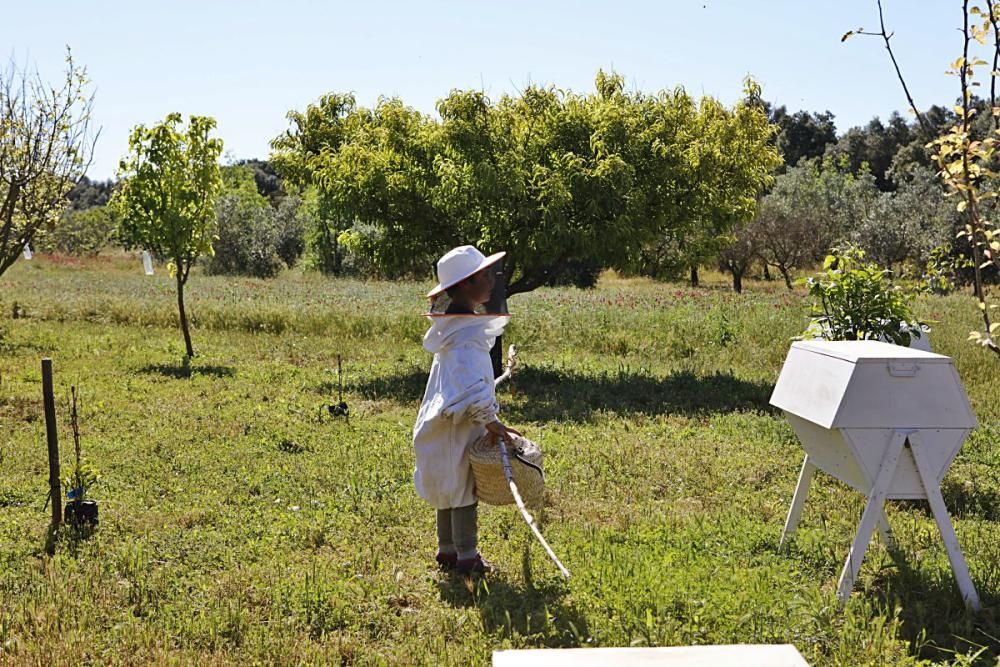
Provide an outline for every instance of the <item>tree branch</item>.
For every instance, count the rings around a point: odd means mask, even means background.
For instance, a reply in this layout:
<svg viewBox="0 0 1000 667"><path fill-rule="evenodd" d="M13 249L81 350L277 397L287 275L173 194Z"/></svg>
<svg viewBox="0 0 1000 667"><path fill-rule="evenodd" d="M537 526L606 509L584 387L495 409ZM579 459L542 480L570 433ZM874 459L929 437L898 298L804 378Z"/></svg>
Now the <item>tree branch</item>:
<svg viewBox="0 0 1000 667"><path fill-rule="evenodd" d="M898 79L902 87L911 109L914 113L921 127L929 136L932 135L932 130L928 122L924 116L917 108L903 76L891 46L890 40L894 33L888 34L885 27L883 10L881 0L877 0L878 12L879 10L880 32L872 32L856 31L855 34L881 37L884 41L885 46L893 65Z"/></svg>

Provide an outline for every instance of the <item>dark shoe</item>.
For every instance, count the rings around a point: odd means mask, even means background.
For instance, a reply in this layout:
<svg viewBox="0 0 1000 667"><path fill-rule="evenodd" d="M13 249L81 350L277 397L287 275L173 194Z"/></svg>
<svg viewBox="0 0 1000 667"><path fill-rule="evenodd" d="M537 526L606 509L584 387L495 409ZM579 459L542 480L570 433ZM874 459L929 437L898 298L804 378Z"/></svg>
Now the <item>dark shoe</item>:
<svg viewBox="0 0 1000 667"><path fill-rule="evenodd" d="M474 558L466 559L458 559L455 568L458 573L465 575L482 575L492 572L494 568L478 554Z"/></svg>
<svg viewBox="0 0 1000 667"><path fill-rule="evenodd" d="M438 565L441 569L448 570L454 569L458 563L458 558L456 553L444 553L438 552L435 558Z"/></svg>

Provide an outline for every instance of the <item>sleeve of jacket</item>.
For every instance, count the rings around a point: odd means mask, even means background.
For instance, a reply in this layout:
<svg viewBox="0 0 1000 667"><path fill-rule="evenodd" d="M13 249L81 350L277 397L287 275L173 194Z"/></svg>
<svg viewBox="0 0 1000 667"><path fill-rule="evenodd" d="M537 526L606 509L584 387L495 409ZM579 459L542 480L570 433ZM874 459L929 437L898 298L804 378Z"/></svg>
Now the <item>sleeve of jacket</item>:
<svg viewBox="0 0 1000 667"><path fill-rule="evenodd" d="M450 395L445 397L442 414L457 419L467 419L479 424L486 424L496 420L496 416L499 410L496 400L494 385L490 380L475 372L470 366L460 363L455 366L450 374Z"/></svg>

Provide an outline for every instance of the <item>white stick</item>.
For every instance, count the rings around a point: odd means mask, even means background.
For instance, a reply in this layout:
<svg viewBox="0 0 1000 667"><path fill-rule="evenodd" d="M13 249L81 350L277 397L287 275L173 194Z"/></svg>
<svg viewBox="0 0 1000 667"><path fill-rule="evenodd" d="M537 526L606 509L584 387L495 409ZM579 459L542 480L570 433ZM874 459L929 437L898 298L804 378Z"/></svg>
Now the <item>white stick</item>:
<svg viewBox="0 0 1000 667"><path fill-rule="evenodd" d="M571 576L569 572L557 557L538 529L531 515L527 510L514 481L507 450L503 437L499 437L498 440L502 458L504 473L509 485L516 503L522 515L532 531L544 548L549 556L557 566L564 577L568 579Z"/></svg>
<svg viewBox="0 0 1000 667"><path fill-rule="evenodd" d="M152 262L150 253L146 250L142 250L142 261L145 275L152 275L154 274Z"/></svg>
<svg viewBox="0 0 1000 667"><path fill-rule="evenodd" d="M508 351L506 367L504 373L496 378L494 384L495 387L499 386L501 383L510 378L516 365L517 357L517 352L514 345L510 345Z"/></svg>

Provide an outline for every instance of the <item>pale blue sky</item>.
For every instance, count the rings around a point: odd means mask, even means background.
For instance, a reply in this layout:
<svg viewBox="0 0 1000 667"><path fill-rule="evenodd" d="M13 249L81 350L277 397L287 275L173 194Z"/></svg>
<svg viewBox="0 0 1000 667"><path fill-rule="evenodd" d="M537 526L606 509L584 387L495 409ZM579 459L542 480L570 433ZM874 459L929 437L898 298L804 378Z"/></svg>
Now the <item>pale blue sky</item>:
<svg viewBox="0 0 1000 667"><path fill-rule="evenodd" d="M529 82L550 83L580 91L590 90L597 68L615 69L626 77L630 87L650 91L682 85L695 95L710 94L729 104L739 98L743 76L751 74L762 84L765 98L793 109L834 112L839 132L905 107L905 100L880 39L862 38L839 43L846 29L878 27L875 0L727 0L615 1L367 2L181 0L169 3L138 1L1 0L0 45L21 62L31 60L48 79L59 75L64 47L70 45L78 62L86 66L96 87L95 122L103 127L90 176L103 179L113 175L133 124L155 122L171 111L215 116L228 153L234 158L267 157L269 140L287 127L285 112L303 107L326 91L354 91L362 105L373 105L380 95L398 95L411 106L433 114L435 101L453 88L482 88L495 97ZM943 72L960 52L961 3L957 0L884 0L887 23L897 33L892 42L918 104L949 103L957 97L957 82Z"/></svg>

